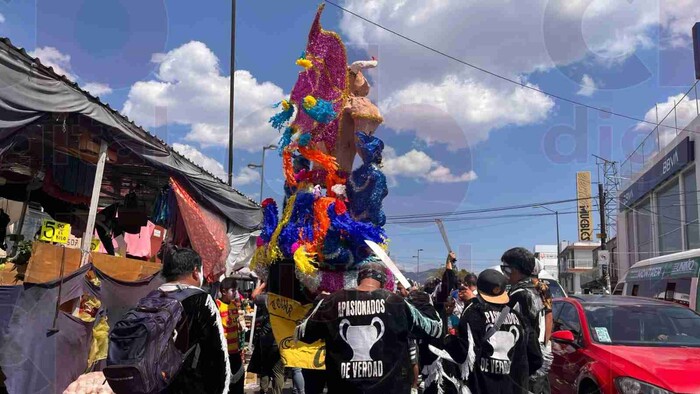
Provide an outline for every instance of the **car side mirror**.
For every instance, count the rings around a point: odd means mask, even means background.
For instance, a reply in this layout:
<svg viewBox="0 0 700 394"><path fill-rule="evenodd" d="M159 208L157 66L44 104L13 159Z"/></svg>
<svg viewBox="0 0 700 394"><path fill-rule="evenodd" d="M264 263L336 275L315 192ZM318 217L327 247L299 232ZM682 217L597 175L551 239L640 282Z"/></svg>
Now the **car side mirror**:
<svg viewBox="0 0 700 394"><path fill-rule="evenodd" d="M552 341L558 342L559 343L571 345L575 347L580 347L577 341L573 332L569 330L561 330L553 332L551 337Z"/></svg>

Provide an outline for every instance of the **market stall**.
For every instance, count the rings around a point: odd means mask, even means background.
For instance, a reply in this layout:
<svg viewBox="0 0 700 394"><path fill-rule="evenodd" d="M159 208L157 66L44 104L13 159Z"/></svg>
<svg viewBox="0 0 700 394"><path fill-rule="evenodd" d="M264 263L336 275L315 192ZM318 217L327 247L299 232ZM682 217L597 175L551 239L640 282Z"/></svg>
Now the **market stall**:
<svg viewBox="0 0 700 394"><path fill-rule="evenodd" d="M251 255L262 219L260 206L176 152L165 143L136 125L73 83L11 44L8 39L0 39L0 197L22 204L20 217L14 227L6 257L0 264L0 295L4 315L9 317L0 327L0 368L7 378L9 392L60 392L78 375L87 370L88 351L100 325L116 318L117 314L159 283L157 273L160 269L157 251L163 241L193 248L202 256L206 278L211 282L234 267L246 264L246 257ZM39 344L58 357L38 364L35 359L41 352ZM39 223L30 221L33 211L43 215ZM27 305L42 305L35 313L27 313ZM67 355L78 361L73 364L58 361ZM86 333L77 336L76 323ZM26 231L30 223L39 228Z"/></svg>

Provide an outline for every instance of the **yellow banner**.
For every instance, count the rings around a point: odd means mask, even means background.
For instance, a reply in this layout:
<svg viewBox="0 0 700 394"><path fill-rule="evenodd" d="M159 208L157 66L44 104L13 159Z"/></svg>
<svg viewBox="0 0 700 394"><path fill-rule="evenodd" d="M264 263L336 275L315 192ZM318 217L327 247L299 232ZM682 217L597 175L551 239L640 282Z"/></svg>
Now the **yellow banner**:
<svg viewBox="0 0 700 394"><path fill-rule="evenodd" d="M270 316L270 321L275 339L278 344L281 357L286 367L295 367L307 369L325 369L325 342L319 341L309 344L300 341L295 343L294 338L294 332L295 328L304 318L312 306L312 304L303 305L297 301L272 293L268 293L267 306Z"/></svg>
<svg viewBox="0 0 700 394"><path fill-rule="evenodd" d="M56 243L65 244L68 242L71 232L71 226L68 224L50 220L43 219L42 224L42 228L41 228L39 240L47 242L52 242Z"/></svg>
<svg viewBox="0 0 700 394"><path fill-rule="evenodd" d="M578 239L581 241L589 241L593 240L593 222L592 211L591 186L590 171L583 171L581 172L577 172L576 184L577 196L577 205Z"/></svg>

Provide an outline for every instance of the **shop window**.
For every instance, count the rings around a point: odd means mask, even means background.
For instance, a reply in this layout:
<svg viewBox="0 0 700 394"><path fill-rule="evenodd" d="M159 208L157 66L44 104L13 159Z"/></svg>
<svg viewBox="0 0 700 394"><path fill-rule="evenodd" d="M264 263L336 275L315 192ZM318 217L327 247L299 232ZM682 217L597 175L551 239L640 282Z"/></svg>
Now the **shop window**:
<svg viewBox="0 0 700 394"><path fill-rule="evenodd" d="M662 255L677 252L683 250L682 240L681 223L680 192L678 180L674 180L670 185L660 190L657 194L655 215L658 221L658 237L659 253Z"/></svg>
<svg viewBox="0 0 700 394"><path fill-rule="evenodd" d="M693 170L683 174L684 190L684 199L686 239L686 249L691 249L700 248L700 224L698 220L698 204L697 185L695 175L695 170Z"/></svg>
<svg viewBox="0 0 700 394"><path fill-rule="evenodd" d="M634 220L633 222L634 215L634 211L630 210L626 214L626 226L628 251L630 260L630 266L638 261L639 261L636 251L637 251L637 245L635 241Z"/></svg>
<svg viewBox="0 0 700 394"><path fill-rule="evenodd" d="M651 204L649 198L646 201L636 206L635 220L637 239L637 257L639 261L653 257L652 238Z"/></svg>

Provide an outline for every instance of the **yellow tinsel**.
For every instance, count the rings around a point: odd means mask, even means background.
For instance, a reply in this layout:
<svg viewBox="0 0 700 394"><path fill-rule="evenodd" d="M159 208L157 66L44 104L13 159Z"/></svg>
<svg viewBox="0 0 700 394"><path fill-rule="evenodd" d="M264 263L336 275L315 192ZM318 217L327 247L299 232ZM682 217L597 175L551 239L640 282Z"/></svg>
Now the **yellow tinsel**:
<svg viewBox="0 0 700 394"><path fill-rule="evenodd" d="M266 246L259 246L255 251L252 257L250 264L250 270L253 272L259 263L261 266L267 266L269 263L266 258Z"/></svg>
<svg viewBox="0 0 700 394"><path fill-rule="evenodd" d="M303 104L304 106L307 110L312 108L316 106L317 102L317 101L313 96L309 95L303 99Z"/></svg>
<svg viewBox="0 0 700 394"><path fill-rule="evenodd" d="M312 260L313 254L307 253L305 247L301 245L294 254L294 258L295 264L297 268L301 272L306 275L315 275L318 269L313 265Z"/></svg>
<svg viewBox="0 0 700 394"><path fill-rule="evenodd" d="M291 218L292 213L296 198L296 194L293 194L289 199L285 207L284 212L282 218L274 232L270 240L268 247L267 260L268 264L274 261L281 260L283 256L278 244L279 237L282 230L287 225Z"/></svg>
<svg viewBox="0 0 700 394"><path fill-rule="evenodd" d="M290 105L289 101L285 100L282 100L281 103L282 108L286 111L290 109Z"/></svg>
<svg viewBox="0 0 700 394"><path fill-rule="evenodd" d="M299 66L303 67L306 69L312 68L313 64L310 60L302 58L300 58L296 60L296 64Z"/></svg>

